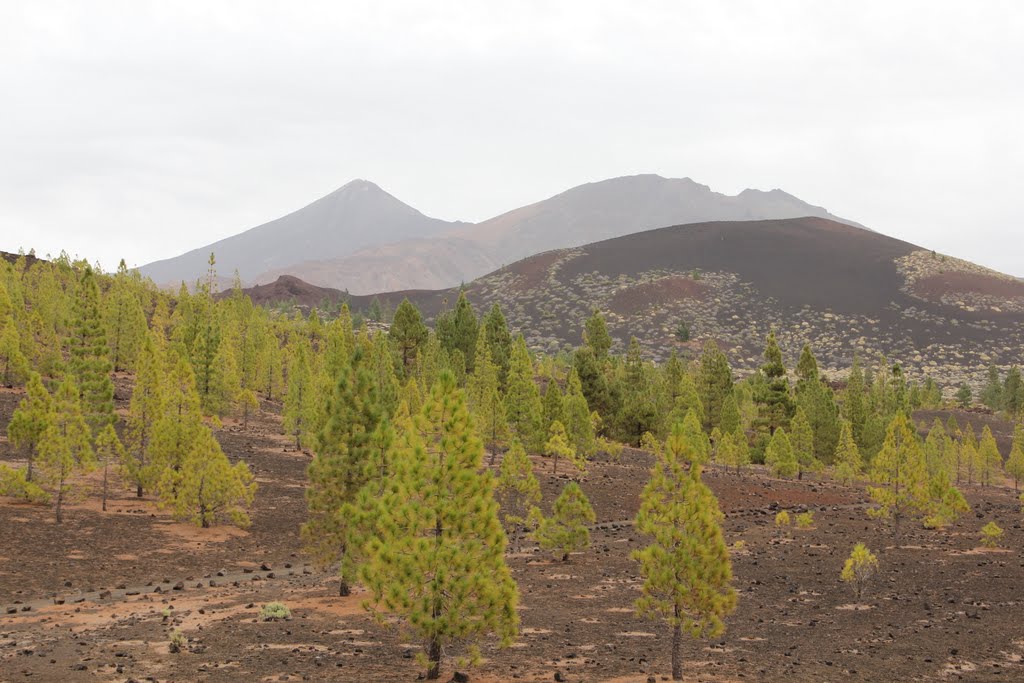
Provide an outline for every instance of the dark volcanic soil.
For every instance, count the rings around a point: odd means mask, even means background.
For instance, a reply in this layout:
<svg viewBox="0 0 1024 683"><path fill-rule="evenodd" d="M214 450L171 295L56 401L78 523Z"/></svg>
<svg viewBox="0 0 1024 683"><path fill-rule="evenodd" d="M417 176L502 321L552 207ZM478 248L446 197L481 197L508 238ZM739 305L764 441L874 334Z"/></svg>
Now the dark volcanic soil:
<svg viewBox="0 0 1024 683"><path fill-rule="evenodd" d="M66 525L57 528L48 509L0 502L0 681L413 681L421 670L413 657L419 645L408 635L379 625L359 606L365 595L337 598L337 579L305 567L296 532L305 515L302 488L306 455L285 450L274 415L267 414L247 431L234 426L217 434L230 456L250 462L260 481L251 530L241 535L218 529L206 534L172 523L149 502L121 494L105 515L92 498L70 509ZM783 482L758 474L742 478L712 470L705 477L721 500L728 542L743 544L732 553L739 604L725 635L710 642L685 643L687 680L856 681L1007 681L1024 679L1024 623L1020 618L1020 585L1024 585L1019 504L1009 488L968 489L973 511L947 531L911 530L896 542L885 528L865 517L862 491L823 481ZM641 545L630 524L650 461L648 454L626 450L621 463L594 462L582 483L599 516L591 549L561 564L529 545L509 559L521 591L522 634L516 646L501 652L485 646L483 663L470 671L477 681L552 681L558 671L566 681L643 682L668 676L669 634L664 624L637 619L630 609L640 587L630 552ZM881 571L860 603L838 579L844 558L859 540L879 554ZM815 527L778 533L772 524L776 508L815 510ZM1006 528L1005 550L978 550L978 529L991 519ZM255 620L261 605L279 599L293 611L290 621L262 623ZM550 477L550 462L535 460L547 507L567 479ZM171 655L166 647L174 627L189 638L187 651ZM0 394L0 432L4 429L14 403L12 394ZM14 460L8 444L0 440L0 460Z"/></svg>

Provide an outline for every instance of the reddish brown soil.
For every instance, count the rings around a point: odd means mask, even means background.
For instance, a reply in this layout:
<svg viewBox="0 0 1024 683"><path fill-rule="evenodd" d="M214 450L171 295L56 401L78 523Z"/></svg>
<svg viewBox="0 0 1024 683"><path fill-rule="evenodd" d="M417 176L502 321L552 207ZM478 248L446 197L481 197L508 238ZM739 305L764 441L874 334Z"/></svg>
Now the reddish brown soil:
<svg viewBox="0 0 1024 683"><path fill-rule="evenodd" d="M147 502L121 495L105 514L91 500L70 509L66 525L57 528L48 509L0 503L0 608L16 610L0 618L0 680L53 681L413 681L421 670L413 657L419 646L412 636L376 623L360 606L365 593L338 599L336 578L305 568L296 530L303 519L303 454L285 451L270 412L248 431L233 427L218 434L231 458L243 458L255 468L261 484L249 532L201 534L172 523ZM741 478L711 469L705 476L724 507L726 540L745 544L733 554L739 609L727 619L728 632L709 642L685 642L687 680L857 681L930 680L1011 681L1023 678L1024 626L1019 617L1019 587L1024 583L1019 504L1007 488L968 489L973 512L945 532L908 529L897 543L885 527L865 517L862 491L825 481L778 481L759 473ZM567 680L641 683L668 675L669 632L662 623L638 619L630 609L640 586L630 552L642 544L630 524L651 459L646 453L627 449L620 463L594 461L581 483L599 515L591 548L561 564L528 543L508 558L521 592L522 633L516 646L503 652L485 645L482 664L470 672L476 681L552 681L557 671ZM844 558L856 541L864 541L879 554L882 569L860 602L837 580ZM778 534L772 523L776 508L803 509L815 510L815 527ZM978 528L991 519L1006 528L1005 551L978 551ZM548 508L567 478L550 476L550 462L539 458L534 461ZM292 620L265 624L255 621L261 604L280 599L292 609ZM173 627L190 639L185 652L171 655L166 647ZM4 428L14 401L0 394L0 432ZM0 460L15 459L6 442L0 442Z"/></svg>
<svg viewBox="0 0 1024 683"><path fill-rule="evenodd" d="M688 299L703 300L708 289L707 285L690 277L682 276L669 276L656 281L624 288L617 291L611 299L611 311L625 315L653 306L665 305L677 301Z"/></svg>
<svg viewBox="0 0 1024 683"><path fill-rule="evenodd" d="M564 254L560 251L550 251L526 258L514 264L514 271L518 277L514 287L518 291L527 291L535 287L541 286L549 274L549 269Z"/></svg>
<svg viewBox="0 0 1024 683"><path fill-rule="evenodd" d="M1017 280L1009 280L979 273L955 272L949 272L923 278L915 282L913 286L914 293L922 297L939 303L942 296L952 293L972 293L1001 298L1024 298L1024 282Z"/></svg>

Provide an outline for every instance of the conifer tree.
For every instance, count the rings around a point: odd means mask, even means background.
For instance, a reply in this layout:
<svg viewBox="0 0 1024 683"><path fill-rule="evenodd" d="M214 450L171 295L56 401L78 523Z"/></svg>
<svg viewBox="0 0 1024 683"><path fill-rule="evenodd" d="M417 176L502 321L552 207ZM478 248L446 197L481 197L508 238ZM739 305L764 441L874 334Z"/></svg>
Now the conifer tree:
<svg viewBox="0 0 1024 683"><path fill-rule="evenodd" d="M99 307L99 293L92 268L87 266L82 275L76 295L74 311L74 321L69 342L70 353L69 370L81 394L83 415L90 428L93 439L106 425L115 423L113 396L114 390L111 375L112 367L109 356L110 352L105 331L102 324Z"/></svg>
<svg viewBox="0 0 1024 683"><path fill-rule="evenodd" d="M765 383L757 398L759 406L759 416L761 423L771 436L778 428L787 426L792 415L793 403L789 393L789 386L781 350L778 344L774 330L768 335L764 357L766 362L761 368L761 372L765 379Z"/></svg>
<svg viewBox="0 0 1024 683"><path fill-rule="evenodd" d="M243 428L247 428L249 421L251 415L259 412L260 406L258 398L255 392L252 389L244 388L239 390L236 396L235 402L238 411L241 415L243 423Z"/></svg>
<svg viewBox="0 0 1024 683"><path fill-rule="evenodd" d="M468 383L468 397L478 433L490 453L490 464L493 465L496 454L501 445L508 437L509 432L505 408L500 391L500 370L491 358L490 348L485 339L485 327L481 327L477 347L476 366Z"/></svg>
<svg viewBox="0 0 1024 683"><path fill-rule="evenodd" d="M75 476L89 471L93 468L95 461L91 443L92 437L90 428L83 415L79 390L72 377L67 377L56 389L51 406L51 411L40 442L36 462L38 475L34 480L49 494L54 502L57 525L63 523L63 503L73 488Z"/></svg>
<svg viewBox="0 0 1024 683"><path fill-rule="evenodd" d="M742 421L737 400L734 392L730 390L723 401L720 425L722 432L728 434L734 434L742 429Z"/></svg>
<svg viewBox="0 0 1024 683"><path fill-rule="evenodd" d="M839 412L832 389L822 381L817 379L813 381L808 380L799 390L797 403L798 407L804 410L813 433L813 457L819 461L826 461L834 454L839 434Z"/></svg>
<svg viewBox="0 0 1024 683"><path fill-rule="evenodd" d="M774 475L784 478L789 478L797 475L799 471L799 465L790 440L784 429L776 429L766 449L765 461Z"/></svg>
<svg viewBox="0 0 1024 683"><path fill-rule="evenodd" d="M597 517L588 499L576 482L569 482L554 503L552 515L543 520L534 534L541 548L551 551L564 562L568 560L571 553L589 548L591 540L588 525L593 524Z"/></svg>
<svg viewBox="0 0 1024 683"><path fill-rule="evenodd" d="M978 473L979 480L983 486L993 484L997 475L1002 467L1002 458L995 440L989 426L984 425L978 451L978 462L979 466Z"/></svg>
<svg viewBox="0 0 1024 683"><path fill-rule="evenodd" d="M9 316L5 322L0 318L0 360L0 380L4 386L11 386L20 385L29 373L29 362L22 351L21 342L13 316Z"/></svg>
<svg viewBox="0 0 1024 683"><path fill-rule="evenodd" d="M963 409L969 408L973 400L973 395L970 386L965 383L961 383L955 396L958 406Z"/></svg>
<svg viewBox="0 0 1024 683"><path fill-rule="evenodd" d="M699 378L699 387L701 403L704 411L702 422L707 432L716 426L721 427L722 413L724 403L733 390L733 382L732 371L727 358L714 341L709 339L704 345L700 361Z"/></svg>
<svg viewBox="0 0 1024 683"><path fill-rule="evenodd" d="M552 423L544 449L544 454L553 459L553 466L552 473L557 475L557 465L559 457L564 458L574 465L578 471L582 472L585 467L585 461L578 457L576 450L570 445L564 425L557 420Z"/></svg>
<svg viewBox="0 0 1024 683"><path fill-rule="evenodd" d="M269 402L279 398L284 389L283 365L283 356L279 340L275 334L270 334L261 351L259 364L260 368L259 387Z"/></svg>
<svg viewBox="0 0 1024 683"><path fill-rule="evenodd" d="M96 438L95 449L95 456L103 471L101 508L104 512L107 510L109 471L112 465L117 466L127 459L127 455L125 449L113 426L109 423Z"/></svg>
<svg viewBox="0 0 1024 683"><path fill-rule="evenodd" d="M596 449L596 436L590 409L585 396L577 373L573 367L570 371L567 381L567 389L563 406L566 430L571 444L578 454L585 458L591 457Z"/></svg>
<svg viewBox="0 0 1024 683"><path fill-rule="evenodd" d="M453 374L445 371L433 387L421 413L414 417L414 426L401 434L394 455L394 473L388 482L379 508L378 533L366 544L368 560L360 573L375 602L406 623L426 643L427 680L438 679L444 649L457 640L473 644L490 634L496 635L503 646L510 644L518 629L518 591L503 557L507 541L499 519L492 473L482 468L483 447L475 435L462 390L458 389Z"/></svg>
<svg viewBox="0 0 1024 683"><path fill-rule="evenodd" d="M850 422L852 434L855 441L859 446L863 444L862 436L867 417L866 394L864 384L865 380L863 371L861 367L859 357L855 355L852 369L849 375L842 410L843 417Z"/></svg>
<svg viewBox="0 0 1024 683"><path fill-rule="evenodd" d="M512 346L512 339L507 322L498 304L494 303L482 322L482 326L492 362L498 367L500 387L504 390L507 385L507 378L510 362Z"/></svg>
<svg viewBox="0 0 1024 683"><path fill-rule="evenodd" d="M819 382L819 370L817 361L812 352L809 345L805 344L803 348L797 364L796 372L798 379L796 390L798 394L802 393L805 388Z"/></svg>
<svg viewBox="0 0 1024 683"><path fill-rule="evenodd" d="M215 357L209 389L207 396L207 410L211 415L222 416L232 412L237 404L242 387L241 373L238 364L234 346L225 339L220 345Z"/></svg>
<svg viewBox="0 0 1024 683"><path fill-rule="evenodd" d="M310 352L308 341L300 338L295 340L288 372L288 392L285 399L283 417L283 424L287 434L294 439L296 448L307 448L312 446L315 438L314 428L316 423L317 397L309 358Z"/></svg>
<svg viewBox="0 0 1024 683"><path fill-rule="evenodd" d="M529 511L541 501L541 492L539 484L534 474L530 460L519 442L515 440L502 459L496 490L496 497L500 504L500 511L507 535L512 539L514 548L518 546L518 541L522 528L526 525Z"/></svg>
<svg viewBox="0 0 1024 683"><path fill-rule="evenodd" d="M534 381L532 362L523 337L518 336L512 348L508 377L508 388L505 398L505 403L507 422L514 437L518 439L526 449L535 452L542 448L545 436L542 429L543 410L539 391Z"/></svg>
<svg viewBox="0 0 1024 683"><path fill-rule="evenodd" d="M438 318L435 327L441 346L450 352L457 350L463 355L467 372L471 372L475 366L475 357L480 325L473 309L466 296L464 288L460 292L454 309Z"/></svg>
<svg viewBox="0 0 1024 683"><path fill-rule="evenodd" d="M164 370L164 361L157 347L156 332L143 338L137 359L137 369L126 424L126 456L122 464L122 473L125 479L136 486L136 496L142 498L145 488L153 485L159 476L152 469L151 444L156 423L162 416L164 404L164 391L162 377Z"/></svg>
<svg viewBox="0 0 1024 683"><path fill-rule="evenodd" d="M795 416L791 422L790 441L798 467L798 479L802 479L804 471L817 471L821 466L821 462L815 457L814 448L814 434L806 413L802 407L798 407Z"/></svg>
<svg viewBox="0 0 1024 683"><path fill-rule="evenodd" d="M737 594L732 585L731 563L721 527L722 514L715 496L701 480L701 468L686 452L670 446L662 451L641 496L641 507L636 519L636 531L652 539L649 545L633 553L633 558L639 562L643 579L642 596L635 602L638 615L665 620L672 627L672 680L682 680L681 644L684 631L697 638L718 636L724 629L723 618L735 609Z"/></svg>
<svg viewBox="0 0 1024 683"><path fill-rule="evenodd" d="M862 460L853 435L851 423L847 420L843 420L841 425L839 441L834 459L835 465L835 475L837 480L844 484L849 484L860 475L863 468Z"/></svg>
<svg viewBox="0 0 1024 683"><path fill-rule="evenodd" d="M1013 478L1015 490L1019 490L1019 481L1024 478L1024 424L1018 423L1015 427L1011 450L1009 457L1006 464L1006 473Z"/></svg>
<svg viewBox="0 0 1024 683"><path fill-rule="evenodd" d="M557 383L553 378L549 378L542 402L543 418L542 425L545 432L550 432L551 426L555 421L565 424L564 403L564 398L561 390Z"/></svg>
<svg viewBox="0 0 1024 683"><path fill-rule="evenodd" d="M110 346L110 359L115 372L133 369L136 355L147 331L147 324L144 310L138 297L133 290L125 263L122 258L103 306L103 323L108 332L108 342Z"/></svg>
<svg viewBox="0 0 1024 683"><path fill-rule="evenodd" d="M922 449L917 436L905 414L899 412L890 422L882 449L871 463L870 478L874 486L868 486L868 494L879 507L869 510L870 516L892 519L894 524L894 532L898 537L900 524L904 518L925 512L927 508L928 496L927 486L928 480Z"/></svg>
<svg viewBox="0 0 1024 683"><path fill-rule="evenodd" d="M680 458L687 462L702 466L710 460L711 454L710 443L707 436L703 431L697 417L696 412L691 410L681 422L677 422L672 426L665 448L676 452Z"/></svg>
<svg viewBox="0 0 1024 683"><path fill-rule="evenodd" d="M378 446L373 436L378 433L386 434L388 420L363 348L357 347L337 378L337 383L328 403L326 425L317 440L314 458L307 470L309 484L306 494L309 518L301 530L302 537L316 564L322 568L338 564L341 579L340 595L347 596L361 558L360 548L353 541L360 531L362 509L356 506L362 489L376 483L375 493L379 493L381 464L376 461Z"/></svg>
<svg viewBox="0 0 1024 683"><path fill-rule="evenodd" d="M684 419L689 412L693 411L698 422L703 426L709 424L706 415L704 404L694 378L688 372L684 372L680 378L676 390L676 397L671 411L667 420L669 426Z"/></svg>
<svg viewBox="0 0 1024 683"><path fill-rule="evenodd" d="M30 483L33 479L33 468L39 445L47 426L52 409L52 399L42 382L40 375L33 371L28 381L26 395L19 404L7 426L8 440L17 448L22 448L26 454L27 464L25 478Z"/></svg>
<svg viewBox="0 0 1024 683"><path fill-rule="evenodd" d="M584 329L584 342L593 352L595 357L599 363L603 363L607 357L612 345L612 339L608 331L605 319L598 309L594 308L590 317L585 321Z"/></svg>
<svg viewBox="0 0 1024 683"><path fill-rule="evenodd" d="M209 429L201 427L188 452L182 459L179 468L166 470L159 483L162 505L170 508L176 518L184 520L202 528L208 528L217 523L225 520L241 528L249 526L250 520L247 510L253 502L257 486L250 470L244 462L238 462L232 466Z"/></svg>
<svg viewBox="0 0 1024 683"><path fill-rule="evenodd" d="M405 298L396 310L396 312L388 333L391 341L397 351L402 371L406 376L411 371L419 349L426 342L429 335L429 331L423 322L419 310Z"/></svg>
<svg viewBox="0 0 1024 683"><path fill-rule="evenodd" d="M162 389L162 404L161 411L153 427L149 443L149 461L140 472L143 488L151 487L166 475L167 470L177 471L180 467L182 460L191 450L203 427L200 401L191 364L180 350L169 352L169 371Z"/></svg>
<svg viewBox="0 0 1024 683"><path fill-rule="evenodd" d="M965 439L961 445L960 452L961 456L960 460L968 485L973 484L975 475L979 467L979 454L976 446L969 441Z"/></svg>

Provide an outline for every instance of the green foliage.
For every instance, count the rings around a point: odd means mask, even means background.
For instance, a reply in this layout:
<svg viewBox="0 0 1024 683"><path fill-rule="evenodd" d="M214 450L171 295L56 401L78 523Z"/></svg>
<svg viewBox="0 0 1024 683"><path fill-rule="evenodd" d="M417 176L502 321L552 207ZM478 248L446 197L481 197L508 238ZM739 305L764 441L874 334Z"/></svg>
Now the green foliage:
<svg viewBox="0 0 1024 683"><path fill-rule="evenodd" d="M540 486L533 472L532 465L525 451L518 441L514 441L503 457L497 482L496 495L500 505L500 511L506 531L510 537L517 538L519 530L527 524L530 510L542 500Z"/></svg>
<svg viewBox="0 0 1024 683"><path fill-rule="evenodd" d="M117 467L127 459L127 453L113 426L108 423L95 439L95 456L103 472L101 510L106 511L107 505L109 482L109 473L112 466Z"/></svg>
<svg viewBox="0 0 1024 683"><path fill-rule="evenodd" d="M765 363L759 371L766 380L755 398L759 407L759 422L763 429L774 435L780 427L788 426L794 408L781 350L778 343L773 329L768 336L764 353Z"/></svg>
<svg viewBox="0 0 1024 683"><path fill-rule="evenodd" d="M854 439L851 423L847 420L842 420L840 435L834 459L835 467L834 473L837 480L844 484L849 484L860 476L863 469L863 465L859 450Z"/></svg>
<svg viewBox="0 0 1024 683"><path fill-rule="evenodd" d="M534 381L533 366L524 338L520 335L515 341L512 350L508 375L508 389L505 397L506 417L512 435L520 441L527 450L536 452L542 449L546 434L542 431L543 410L539 390Z"/></svg>
<svg viewBox="0 0 1024 683"><path fill-rule="evenodd" d="M1002 467L1002 458L996 442L989 426L985 425L983 429L978 451L978 476L980 483L984 486L992 484Z"/></svg>
<svg viewBox="0 0 1024 683"><path fill-rule="evenodd" d="M774 519L774 523L776 527L785 527L791 525L791 518L787 510L781 510L776 514Z"/></svg>
<svg viewBox="0 0 1024 683"><path fill-rule="evenodd" d="M1005 466L1006 473L1014 479L1015 490L1019 489L1019 481L1024 478L1024 424L1019 423L1015 426L1013 439L1010 454Z"/></svg>
<svg viewBox="0 0 1024 683"><path fill-rule="evenodd" d="M126 422L126 457L122 464L122 475L125 480L135 485L137 496L142 497L145 489L153 486L159 478L159 472L154 470L154 457L152 446L156 425L163 415L164 403L164 360L157 347L157 341L153 333L143 339L136 361L136 374Z"/></svg>
<svg viewBox="0 0 1024 683"><path fill-rule="evenodd" d="M872 462L869 474L873 486L867 487L868 494L878 506L869 510L869 514L874 517L892 519L894 523L894 531L898 536L900 523L905 517L925 513L928 507L928 479L923 452L915 431L905 414L898 412L889 425L882 449Z"/></svg>
<svg viewBox="0 0 1024 683"><path fill-rule="evenodd" d="M43 435L49 423L49 417L52 410L52 400L38 373L32 371L27 385L26 396L20 402L7 427L8 438L13 446L25 450L27 461L27 467L24 476L27 481L31 481L36 453Z"/></svg>
<svg viewBox="0 0 1024 683"><path fill-rule="evenodd" d="M804 471L816 471L822 468L821 462L815 457L814 446L814 434L806 413L802 407L798 407L795 415L791 423L790 440L792 448L798 467L798 475L801 479Z"/></svg>
<svg viewBox="0 0 1024 683"><path fill-rule="evenodd" d="M114 390L111 375L112 367L106 333L102 323L99 307L99 292L92 269L86 266L80 281L75 300L73 328L69 340L69 370L81 394L83 414L94 438L106 425L115 423L113 396Z"/></svg>
<svg viewBox="0 0 1024 683"><path fill-rule="evenodd" d="M579 377L574 368L569 371L566 394L563 403L563 412L565 419L565 427L572 447L584 458L592 457L597 448L595 431L590 409L583 391Z"/></svg>
<svg viewBox="0 0 1024 683"><path fill-rule="evenodd" d="M987 548L996 548L1003 537L1004 533L1003 529L997 525L994 521L991 521L981 528L981 541L983 546Z"/></svg>
<svg viewBox="0 0 1024 683"><path fill-rule="evenodd" d="M737 595L732 585L731 563L721 527L722 516L716 498L701 479L701 465L687 458L687 453L667 444L660 454L641 496L641 504L636 520L636 528L639 533L650 538L650 544L632 554L639 563L643 580L642 595L636 602L638 615L666 620L673 630L672 662L673 678L681 679L681 636L684 631L695 638L714 637L724 632L724 617L736 609Z"/></svg>
<svg viewBox="0 0 1024 683"><path fill-rule="evenodd" d="M585 321L584 330L583 342L593 353L598 362L603 362L607 357L612 345L612 340L607 328L606 322L600 311L594 309L591 316Z"/></svg>
<svg viewBox="0 0 1024 683"><path fill-rule="evenodd" d="M796 516L796 527L802 529L808 529L812 527L814 523L814 515L813 511L806 511L808 512L801 513Z"/></svg>
<svg viewBox="0 0 1024 683"><path fill-rule="evenodd" d="M189 450L178 467L166 469L158 484L161 506L169 508L176 518L206 529L224 520L243 528L249 526L250 520L247 511L254 499L257 486L247 464L241 461L232 466L209 429L201 426Z"/></svg>
<svg viewBox="0 0 1024 683"><path fill-rule="evenodd" d="M955 396L957 404L960 408L968 408L972 404L973 396L971 389L966 383L961 383Z"/></svg>
<svg viewBox="0 0 1024 683"><path fill-rule="evenodd" d="M63 520L63 502L73 490L76 476L91 471L95 463L91 442L93 437L83 414L78 388L72 377L68 377L59 385L54 394L50 413L39 444L36 462L38 476L32 479L54 500L56 521L59 525Z"/></svg>
<svg viewBox="0 0 1024 683"><path fill-rule="evenodd" d="M20 385L28 375L30 370L29 362L22 350L20 337L13 316L9 316L6 321L0 320L0 362L0 380L4 386Z"/></svg>
<svg viewBox="0 0 1024 683"><path fill-rule="evenodd" d="M261 609L259 619L263 622L270 622L274 621L287 620L291 619L291 613L289 609L284 603L274 601L264 605Z"/></svg>
<svg viewBox="0 0 1024 683"><path fill-rule="evenodd" d="M468 382L468 399L478 434L490 450L492 462L497 451L510 435L500 388L500 368L493 362L490 347L486 340L485 334L486 328L481 326L477 347L476 365ZM417 412L418 407L411 412Z"/></svg>
<svg viewBox="0 0 1024 683"><path fill-rule="evenodd" d="M510 645L518 629L518 593L504 557L506 538L499 519L492 474L482 468L483 447L474 431L463 391L457 388L453 375L445 372L431 390L422 411L400 435L394 453L394 468L379 506L375 536L365 545L368 556L361 575L377 608L384 608L406 625L425 643L429 679L437 678L443 651L455 642L472 644L491 633L497 636L501 645Z"/></svg>
<svg viewBox="0 0 1024 683"><path fill-rule="evenodd" d="M31 503L49 503L51 499L48 493L37 484L26 477L26 470L13 468L5 464L0 464L0 495L25 500Z"/></svg>
<svg viewBox="0 0 1024 683"><path fill-rule="evenodd" d="M590 534L588 526L596 521L596 515L587 497L576 482L571 482L566 485L554 504L552 515L544 519L533 535L541 548L552 551L555 557L560 557L562 561L568 561L570 554L590 547Z"/></svg>
<svg viewBox="0 0 1024 683"><path fill-rule="evenodd" d="M765 462L769 467L774 475L784 478L790 478L796 476L800 470L799 464L789 438L784 429L779 428L772 436L765 453Z"/></svg>
<svg viewBox="0 0 1024 683"><path fill-rule="evenodd" d="M840 577L843 582L851 584L857 599L861 598L867 584L877 571L879 566L878 558L862 543L857 543L853 549L849 557L845 562Z"/></svg>
<svg viewBox="0 0 1024 683"><path fill-rule="evenodd" d="M459 351L465 361L465 369L471 372L475 367L475 357L480 325L474 311L465 294L465 290L461 290L454 309L438 317L435 326L436 331L441 347L450 353L454 351Z"/></svg>
<svg viewBox="0 0 1024 683"><path fill-rule="evenodd" d="M702 420L705 430L709 431L716 426L722 428L722 409L727 398L733 391L733 382L732 371L727 358L714 341L708 339L703 348L698 372L697 383L701 405L704 411Z"/></svg>
<svg viewBox="0 0 1024 683"><path fill-rule="evenodd" d="M571 445L568 439L564 425L556 420L550 427L549 437L544 447L544 454L553 459L552 473L557 475L557 465L559 457L567 459L579 472L585 471L586 462Z"/></svg>
<svg viewBox="0 0 1024 683"><path fill-rule="evenodd" d="M691 341L691 332L689 324L682 320L676 327L675 334L676 340L683 343Z"/></svg>
<svg viewBox="0 0 1024 683"><path fill-rule="evenodd" d="M295 440L295 448L309 448L313 446L317 435L319 400L309 359L311 351L308 340L301 337L293 340L288 371L288 389L284 404L283 425L286 433Z"/></svg>
<svg viewBox="0 0 1024 683"><path fill-rule="evenodd" d="M419 350L427 340L429 332L422 320L419 310L405 298L396 310L388 335L397 352L402 372L408 374L411 370Z"/></svg>

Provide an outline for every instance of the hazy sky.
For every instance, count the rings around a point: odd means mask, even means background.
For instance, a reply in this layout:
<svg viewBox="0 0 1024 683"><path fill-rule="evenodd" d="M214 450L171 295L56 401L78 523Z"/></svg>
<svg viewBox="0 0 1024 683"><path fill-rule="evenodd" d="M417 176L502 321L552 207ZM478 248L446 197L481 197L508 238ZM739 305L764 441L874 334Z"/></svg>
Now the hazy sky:
<svg viewBox="0 0 1024 683"><path fill-rule="evenodd" d="M722 192L779 188L882 232L1024 276L1024 37L1024 2L683 1L347 2L59 2L0 0L0 250L34 247L42 254L63 249L113 267L122 255L131 266L180 253L292 211L356 177L368 178L426 214L446 219L480 220L588 181L641 172L692 178Z"/></svg>

